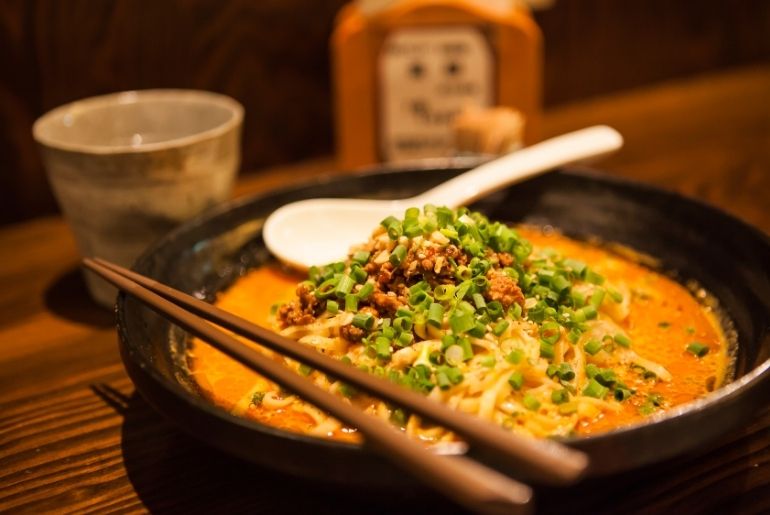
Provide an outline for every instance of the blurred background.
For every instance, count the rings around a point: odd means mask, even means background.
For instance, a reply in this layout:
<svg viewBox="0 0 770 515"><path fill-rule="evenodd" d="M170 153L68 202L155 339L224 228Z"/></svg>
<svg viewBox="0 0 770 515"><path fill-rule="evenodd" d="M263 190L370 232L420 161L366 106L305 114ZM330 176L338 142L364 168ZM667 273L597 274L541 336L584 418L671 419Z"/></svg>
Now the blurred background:
<svg viewBox="0 0 770 515"><path fill-rule="evenodd" d="M35 119L55 106L89 96L123 90L154 88L193 88L222 92L239 100L245 107L242 174L257 173L263 168L319 156L328 156L335 152L329 42L337 13L345 0L110 0L1 0L0 5L0 225L57 211L30 130ZM766 0L557 0L539 3L533 15L544 36L543 102L546 110L580 100L714 70L770 61L770 3Z"/></svg>

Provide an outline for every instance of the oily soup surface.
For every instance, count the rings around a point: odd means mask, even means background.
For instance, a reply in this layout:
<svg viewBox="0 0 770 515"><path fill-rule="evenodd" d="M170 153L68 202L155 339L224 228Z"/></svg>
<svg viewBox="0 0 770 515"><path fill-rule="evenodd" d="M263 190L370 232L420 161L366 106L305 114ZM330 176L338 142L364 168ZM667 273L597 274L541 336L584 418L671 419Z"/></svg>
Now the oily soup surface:
<svg viewBox="0 0 770 515"><path fill-rule="evenodd" d="M632 348L640 360L651 360L670 373L670 380L653 379L645 368L628 363L614 368L614 376L601 401L581 393L591 381L581 372L590 361L603 367L602 352L575 357L564 342L563 361L571 362L578 375L571 383L551 374L542 381L536 375L538 365L523 369L498 353L486 355L483 366L495 370L506 367L497 398L497 409L485 411L483 393L467 388L461 395L449 396L456 386L441 391L436 386L432 395L456 408L473 413L485 413L487 418L515 431L536 436L567 434L585 435L604 431L642 419L651 413L696 399L722 385L728 368L728 346L714 314L686 288L666 277L604 248L572 240L557 233L545 233L535 228L519 227L517 232L532 243L534 256L544 249L552 249L560 254L583 262L606 278L608 284L622 285L629 312L618 325L633 344ZM345 427L202 342L194 339L188 357L190 369L203 394L213 402L231 413L292 431L354 441L359 438L354 429ZM221 308L268 327L276 323L270 316L271 305L291 301L302 278L282 271L274 266L265 266L248 273L220 296L216 303ZM299 372L308 375L319 384L339 393L369 412L387 418L418 438L428 441L451 440L453 436L438 428L422 427L416 417L406 417L380 402L363 394L340 391L339 384L332 384L319 373L299 368ZM706 346L709 351L700 357L687 348L694 342ZM524 385L520 392L510 375L522 369ZM612 399L613 392L634 392L619 402ZM551 424L547 417L558 418L561 422ZM578 398L589 402L576 403Z"/></svg>

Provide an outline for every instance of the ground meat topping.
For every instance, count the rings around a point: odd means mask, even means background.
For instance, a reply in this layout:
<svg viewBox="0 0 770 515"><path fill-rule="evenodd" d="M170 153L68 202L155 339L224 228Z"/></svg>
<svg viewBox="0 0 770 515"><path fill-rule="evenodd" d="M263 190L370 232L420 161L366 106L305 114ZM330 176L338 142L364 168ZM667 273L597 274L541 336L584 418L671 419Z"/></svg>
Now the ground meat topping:
<svg viewBox="0 0 770 515"><path fill-rule="evenodd" d="M390 292L389 294L379 291L374 293L372 296L372 300L375 306L382 312L392 315L402 306L402 303L394 292Z"/></svg>
<svg viewBox="0 0 770 515"><path fill-rule="evenodd" d="M345 339L351 342L359 342L365 336L366 332L362 329L359 328L352 325L345 325L340 328L340 335Z"/></svg>
<svg viewBox="0 0 770 515"><path fill-rule="evenodd" d="M489 286L484 296L488 300L495 301L499 301L502 305L504 309L508 309L512 304L517 303L523 307L525 299L522 291L515 280L502 272L493 270L488 273L487 277L489 281Z"/></svg>
<svg viewBox="0 0 770 515"><path fill-rule="evenodd" d="M314 322L321 308L321 303L314 294L311 286L305 283L300 283L297 288L296 292L297 298L291 302L280 307L278 311L277 316L282 328L293 325L306 325Z"/></svg>

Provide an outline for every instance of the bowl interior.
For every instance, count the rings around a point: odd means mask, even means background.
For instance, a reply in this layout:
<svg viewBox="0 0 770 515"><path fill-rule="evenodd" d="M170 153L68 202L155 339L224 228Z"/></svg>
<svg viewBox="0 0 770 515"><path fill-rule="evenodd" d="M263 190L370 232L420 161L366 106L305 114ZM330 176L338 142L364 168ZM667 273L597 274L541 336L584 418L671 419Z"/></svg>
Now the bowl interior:
<svg viewBox="0 0 770 515"><path fill-rule="evenodd" d="M605 241L620 243L660 259L662 269L674 274L682 283L693 279L717 297L739 340L735 374L744 381L703 401L663 416L650 423L569 442L589 453L597 475L649 464L692 449L746 419L761 400L767 374L756 371L770 355L770 280L766 269L770 259L768 237L717 210L671 193L591 173L563 170L540 177L492 195L473 206L495 219L555 226L568 235L583 238L596 236ZM164 412L174 411L177 423L188 424L188 415L176 409L180 403L199 415L204 412L212 425L223 424L229 439L242 439L259 448L278 442L290 449L282 456L275 446L270 456L246 451L241 444L230 448L227 442L197 434L209 442L248 459L301 474L361 482L397 482L396 474L371 453L361 451L360 447L290 434L230 416L201 399L186 372L183 359L186 335L136 301L121 294L118 305L119 332L126 365L143 394ZM388 171L327 181L236 203L183 226L166 237L136 262L135 269L174 287L210 300L248 269L272 259L261 241L260 229L265 216L286 202L318 196L351 196L397 198L417 193L462 171L458 169ZM294 468L289 457L301 452L303 463ZM710 428L694 433L695 426L711 419ZM338 460L339 468L329 471L329 459Z"/></svg>

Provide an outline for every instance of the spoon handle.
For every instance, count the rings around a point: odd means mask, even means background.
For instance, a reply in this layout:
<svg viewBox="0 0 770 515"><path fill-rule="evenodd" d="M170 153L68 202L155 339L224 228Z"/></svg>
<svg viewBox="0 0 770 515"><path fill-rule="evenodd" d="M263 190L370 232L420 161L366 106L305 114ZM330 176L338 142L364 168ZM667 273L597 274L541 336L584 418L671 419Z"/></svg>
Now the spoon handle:
<svg viewBox="0 0 770 515"><path fill-rule="evenodd" d="M426 204L444 205L453 208L468 204L498 189L540 174L556 167L592 158L598 158L618 150L623 145L623 138L615 129L601 124L576 131L530 146L489 162L445 182L415 197L401 201L405 204L420 206Z"/></svg>

